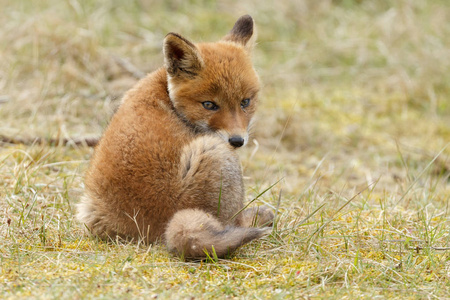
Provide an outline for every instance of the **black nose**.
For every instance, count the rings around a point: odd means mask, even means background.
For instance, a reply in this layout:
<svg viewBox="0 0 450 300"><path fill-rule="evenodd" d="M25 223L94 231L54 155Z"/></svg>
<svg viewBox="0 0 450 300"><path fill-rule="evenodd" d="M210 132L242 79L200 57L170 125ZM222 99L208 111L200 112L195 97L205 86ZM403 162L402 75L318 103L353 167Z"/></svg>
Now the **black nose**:
<svg viewBox="0 0 450 300"><path fill-rule="evenodd" d="M240 147L244 145L244 139L242 137L238 136L233 136L229 138L229 143L234 147Z"/></svg>

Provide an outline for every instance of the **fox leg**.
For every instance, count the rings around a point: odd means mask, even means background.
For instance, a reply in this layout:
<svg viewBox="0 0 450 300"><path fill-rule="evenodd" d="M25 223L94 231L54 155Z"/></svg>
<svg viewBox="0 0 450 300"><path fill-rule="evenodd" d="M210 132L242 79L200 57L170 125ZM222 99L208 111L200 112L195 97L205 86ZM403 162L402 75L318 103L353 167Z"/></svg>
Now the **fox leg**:
<svg viewBox="0 0 450 300"><path fill-rule="evenodd" d="M164 238L169 250L190 258L199 258L206 257L206 253L212 254L214 252L218 257L222 257L233 251L240 246L264 235L270 233L271 228L252 228L250 219L256 213L251 210L243 212L245 217L237 217L239 221L232 220L233 216L243 207L244 191L240 163L237 156L227 143L218 138L209 136L204 136L196 139L184 148L180 163L180 180L182 193L179 198L179 209L170 220L166 228Z"/></svg>
<svg viewBox="0 0 450 300"><path fill-rule="evenodd" d="M120 236L112 224L111 218L109 215L109 210L104 207L104 203L91 196L87 194L82 197L81 201L77 205L77 217L84 225L86 231L102 239L114 238L118 235Z"/></svg>

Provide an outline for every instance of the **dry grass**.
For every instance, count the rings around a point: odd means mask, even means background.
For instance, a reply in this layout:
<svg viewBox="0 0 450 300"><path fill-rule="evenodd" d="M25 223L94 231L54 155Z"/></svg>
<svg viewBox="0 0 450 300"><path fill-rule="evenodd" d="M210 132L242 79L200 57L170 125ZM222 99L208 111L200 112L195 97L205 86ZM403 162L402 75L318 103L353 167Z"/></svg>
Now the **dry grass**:
<svg viewBox="0 0 450 300"><path fill-rule="evenodd" d="M250 199L281 178L280 182L257 201L276 207L281 192L281 202L273 235L241 248L231 259L205 262L183 262L167 253L164 247L102 242L83 236L82 227L74 218L74 206L83 190L83 174L93 150L86 147L0 144L0 298L145 298L212 297L282 298L449 298L450 256L449 221L450 179L450 7L446 0L322 1L275 0L271 1L130 1L125 4L117 1L0 1L0 134L27 138L37 136L56 138L99 136L123 94L137 79L119 63L125 59L144 73L161 65L161 42L167 31L179 32L196 41L218 39L227 31L239 15L250 12L257 22L260 41L254 58L265 86L254 134L257 143L241 151Z"/></svg>

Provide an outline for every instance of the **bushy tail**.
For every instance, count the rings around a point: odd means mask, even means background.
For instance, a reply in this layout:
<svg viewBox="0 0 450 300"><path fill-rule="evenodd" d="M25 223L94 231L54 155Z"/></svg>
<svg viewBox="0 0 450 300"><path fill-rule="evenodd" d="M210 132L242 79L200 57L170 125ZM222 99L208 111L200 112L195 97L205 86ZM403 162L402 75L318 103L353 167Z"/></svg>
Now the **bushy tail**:
<svg viewBox="0 0 450 300"><path fill-rule="evenodd" d="M201 210L195 209L184 209L176 213L170 221L165 232L165 240L169 250L187 258L205 258L207 253L211 256L215 254L219 257L223 257L236 249L252 240L263 236L270 233L271 228L252 228L228 226L223 226L217 219Z"/></svg>

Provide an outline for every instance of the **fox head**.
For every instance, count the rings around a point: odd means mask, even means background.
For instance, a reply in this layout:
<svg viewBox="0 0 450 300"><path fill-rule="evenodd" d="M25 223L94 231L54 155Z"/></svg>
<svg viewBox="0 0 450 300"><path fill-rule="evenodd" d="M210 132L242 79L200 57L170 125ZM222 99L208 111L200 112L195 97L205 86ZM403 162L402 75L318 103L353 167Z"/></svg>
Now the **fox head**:
<svg viewBox="0 0 450 300"><path fill-rule="evenodd" d="M169 33L164 40L164 54L165 66L168 76L168 87L169 95L178 116L196 131L201 132L215 132L234 147L240 147L248 143L248 129L258 101L257 97L260 87L259 80L251 61L251 52L254 45L256 36L253 19L247 14L238 19L231 31L221 40L215 43L202 43L195 45L177 33Z"/></svg>

